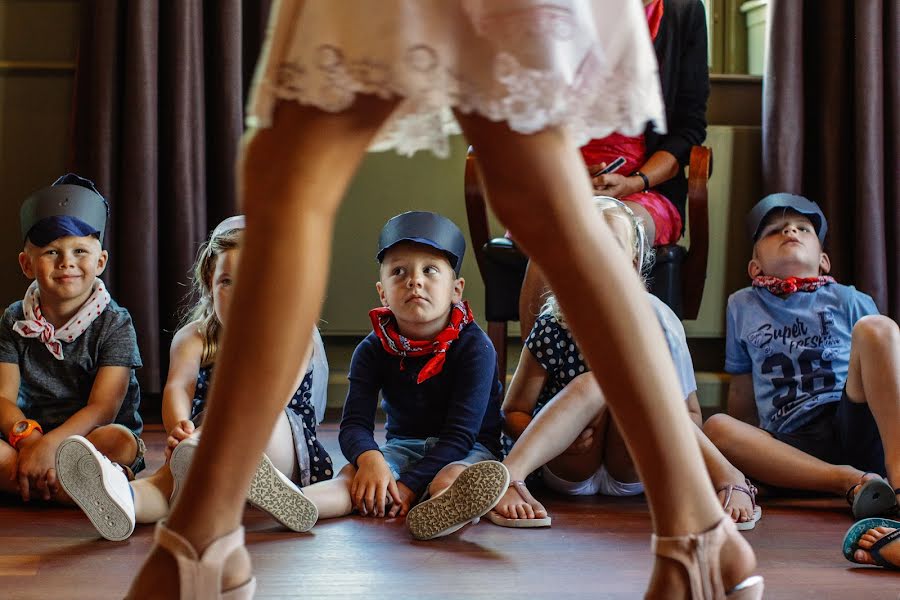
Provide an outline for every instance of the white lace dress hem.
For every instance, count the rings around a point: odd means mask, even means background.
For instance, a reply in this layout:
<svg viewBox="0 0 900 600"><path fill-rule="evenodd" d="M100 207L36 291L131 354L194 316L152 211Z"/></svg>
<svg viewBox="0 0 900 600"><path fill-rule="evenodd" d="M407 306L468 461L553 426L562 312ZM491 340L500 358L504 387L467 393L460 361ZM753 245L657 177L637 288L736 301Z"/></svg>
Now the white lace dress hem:
<svg viewBox="0 0 900 600"><path fill-rule="evenodd" d="M665 122L656 62L639 0L285 0L274 6L270 29L257 72L246 123L251 127L270 127L275 104L286 99L334 113L351 108L358 93L400 99L397 109L381 129L371 150L394 150L406 156L425 149L443 158L449 154L448 136L460 132L452 112L476 113L493 121L505 121L513 131L528 135L556 125L568 129L578 146L616 131L629 135L641 134L649 121L662 131Z"/></svg>

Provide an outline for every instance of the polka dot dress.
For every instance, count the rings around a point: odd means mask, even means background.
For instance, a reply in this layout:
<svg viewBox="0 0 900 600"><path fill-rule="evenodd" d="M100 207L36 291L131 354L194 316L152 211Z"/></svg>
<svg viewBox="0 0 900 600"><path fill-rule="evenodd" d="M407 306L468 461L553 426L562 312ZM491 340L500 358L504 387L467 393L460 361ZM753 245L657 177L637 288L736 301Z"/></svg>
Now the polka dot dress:
<svg viewBox="0 0 900 600"><path fill-rule="evenodd" d="M332 459L316 436L316 420L314 408L311 403L313 374L311 369L306 374L298 388L289 402L287 409L300 418L306 449L309 459L309 483L327 480L333 477ZM191 415L192 420L205 409L207 395L212 375L212 366L201 368L198 374L192 406ZM303 461L298 450L298 460ZM304 480L303 485L308 484Z"/></svg>
<svg viewBox="0 0 900 600"><path fill-rule="evenodd" d="M525 341L525 345L536 360L547 373L547 379L539 395L532 415L536 415L545 405L576 377L588 371L585 361L567 327L550 314L542 314L537 319L529 335ZM504 434L503 439L503 446L506 453L512 448L513 440Z"/></svg>
<svg viewBox="0 0 900 600"><path fill-rule="evenodd" d="M537 361L547 372L548 378L539 395L533 414L537 414L547 403L577 376L589 370L567 327L559 323L555 317L548 314L540 315L525 342L526 346Z"/></svg>

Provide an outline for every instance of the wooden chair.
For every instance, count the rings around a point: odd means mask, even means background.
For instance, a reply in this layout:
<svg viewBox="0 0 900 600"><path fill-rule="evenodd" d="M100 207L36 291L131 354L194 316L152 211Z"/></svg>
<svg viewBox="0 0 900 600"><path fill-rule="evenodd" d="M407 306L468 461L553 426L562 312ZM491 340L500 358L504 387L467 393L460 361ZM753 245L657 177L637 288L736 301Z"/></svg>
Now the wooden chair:
<svg viewBox="0 0 900 600"><path fill-rule="evenodd" d="M507 237L491 238L488 221L484 190L480 180L474 148L469 147L466 164L464 186L468 225L476 259L486 290L485 315L488 322L488 334L498 354L498 364L501 375L506 373L508 321L518 321L519 296L528 259ZM693 319L697 317L705 283L709 242L708 221L708 180L712 172L712 151L709 147L695 146L691 152L688 176L688 215L686 230L690 238L690 247L674 244L655 247L656 260L650 276L650 291L665 302L681 319Z"/></svg>

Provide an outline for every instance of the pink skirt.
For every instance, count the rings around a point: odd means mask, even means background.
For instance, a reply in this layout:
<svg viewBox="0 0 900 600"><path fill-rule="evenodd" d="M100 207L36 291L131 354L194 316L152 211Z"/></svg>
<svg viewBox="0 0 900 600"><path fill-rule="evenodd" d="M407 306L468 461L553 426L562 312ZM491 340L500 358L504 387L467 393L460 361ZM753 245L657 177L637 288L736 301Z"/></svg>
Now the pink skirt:
<svg viewBox="0 0 900 600"><path fill-rule="evenodd" d="M273 5L267 38L257 69L247 113L248 127L269 127L276 102L288 100L334 112L349 108L357 93L402 100L379 134L372 150L393 149L406 156L427 149L444 158L449 152L448 135L460 132L452 111L478 114L494 121L504 121L515 131L528 135L552 126L568 128L578 146L616 131L629 135L641 134L649 121L660 131L664 130L664 112L654 51L640 0L282 0Z"/></svg>

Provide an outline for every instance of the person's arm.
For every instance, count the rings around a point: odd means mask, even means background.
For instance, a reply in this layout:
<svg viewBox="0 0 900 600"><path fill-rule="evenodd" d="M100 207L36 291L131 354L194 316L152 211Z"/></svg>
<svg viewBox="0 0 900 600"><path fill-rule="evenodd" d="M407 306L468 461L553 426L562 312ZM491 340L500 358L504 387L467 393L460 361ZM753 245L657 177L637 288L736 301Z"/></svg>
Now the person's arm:
<svg viewBox="0 0 900 600"><path fill-rule="evenodd" d="M382 385L378 367L376 342L370 336L358 345L352 357L348 376L349 386L339 430L339 443L343 454L350 463L358 467L357 460L364 452L373 450L378 451L378 445L374 438L374 422L377 405L378 395Z"/></svg>
<svg viewBox="0 0 900 600"><path fill-rule="evenodd" d="M15 423L26 418L18 406L17 401L20 382L20 371L17 363L0 362L0 432L7 436ZM36 432L32 434L40 436L40 432Z"/></svg>
<svg viewBox="0 0 900 600"><path fill-rule="evenodd" d="M725 371L731 375L726 411L731 416L754 426L759 427L759 421L753 386L752 371L754 367L746 345L742 339L743 324L740 317L746 313L748 308L747 301L748 295L745 289L729 296L726 311L726 350Z"/></svg>
<svg viewBox="0 0 900 600"><path fill-rule="evenodd" d="M502 413L504 417L504 432L512 438L517 439L525 430L533 418L532 414L537 403L538 398L547 380L547 372L537 361L527 346L523 346L519 362L512 378L506 395L502 404Z"/></svg>
<svg viewBox="0 0 900 600"><path fill-rule="evenodd" d="M742 374L732 374L729 386L727 404L727 414L734 418L747 423L756 427L759 427L759 419L755 399L752 376L751 372Z"/></svg>
<svg viewBox="0 0 900 600"><path fill-rule="evenodd" d="M384 516L388 496L396 506L403 502L396 483L374 437L374 421L379 391L384 387L378 354L381 350L374 336L370 336L357 346L352 357L348 378L350 383L340 426L339 441L342 452L349 462L357 468L350 489L351 503L364 516Z"/></svg>
<svg viewBox="0 0 900 600"><path fill-rule="evenodd" d="M591 178L594 190L598 193L616 198L621 198L644 191L645 184L640 175L612 173ZM650 189L673 178L681 167L676 157L666 150L660 150L653 153L641 167L637 170L643 173L648 179ZM589 166L589 170L593 169L599 165Z"/></svg>
<svg viewBox="0 0 900 600"><path fill-rule="evenodd" d="M487 336L479 330L468 329L461 334L466 337L458 339L450 349L447 360L455 362L453 389L447 414L438 436L439 440L422 460L400 477L399 482L419 496L438 472L449 463L464 458L474 446L487 410L496 378L496 353ZM445 369L451 368L445 364Z"/></svg>
<svg viewBox="0 0 900 600"><path fill-rule="evenodd" d="M706 117L708 99L710 91L708 66L706 17L702 4L698 1L686 6L683 14L671 15L667 21L670 27L679 27L680 31L671 33L681 42L675 50L677 56L667 57L660 69L665 69L670 63L677 63L677 79L672 82L677 92L666 107L667 133L658 137L647 160L638 170L647 175L651 189L668 181L689 164L691 147L702 144L706 137L707 122ZM645 184L640 177L627 173L606 175L594 180L595 188L601 188L603 193L619 198L642 191Z"/></svg>
<svg viewBox="0 0 900 600"><path fill-rule="evenodd" d="M702 428L703 419L700 404L696 392L691 392L686 401L687 406L690 418L698 427Z"/></svg>
<svg viewBox="0 0 900 600"><path fill-rule="evenodd" d="M193 322L180 329L175 335L170 347L170 362L162 399L162 417L167 439L166 453L167 457L176 446L194 432L195 424L190 420L192 403L196 388L196 383L201 364L203 349L203 339L197 328L197 323Z"/></svg>

